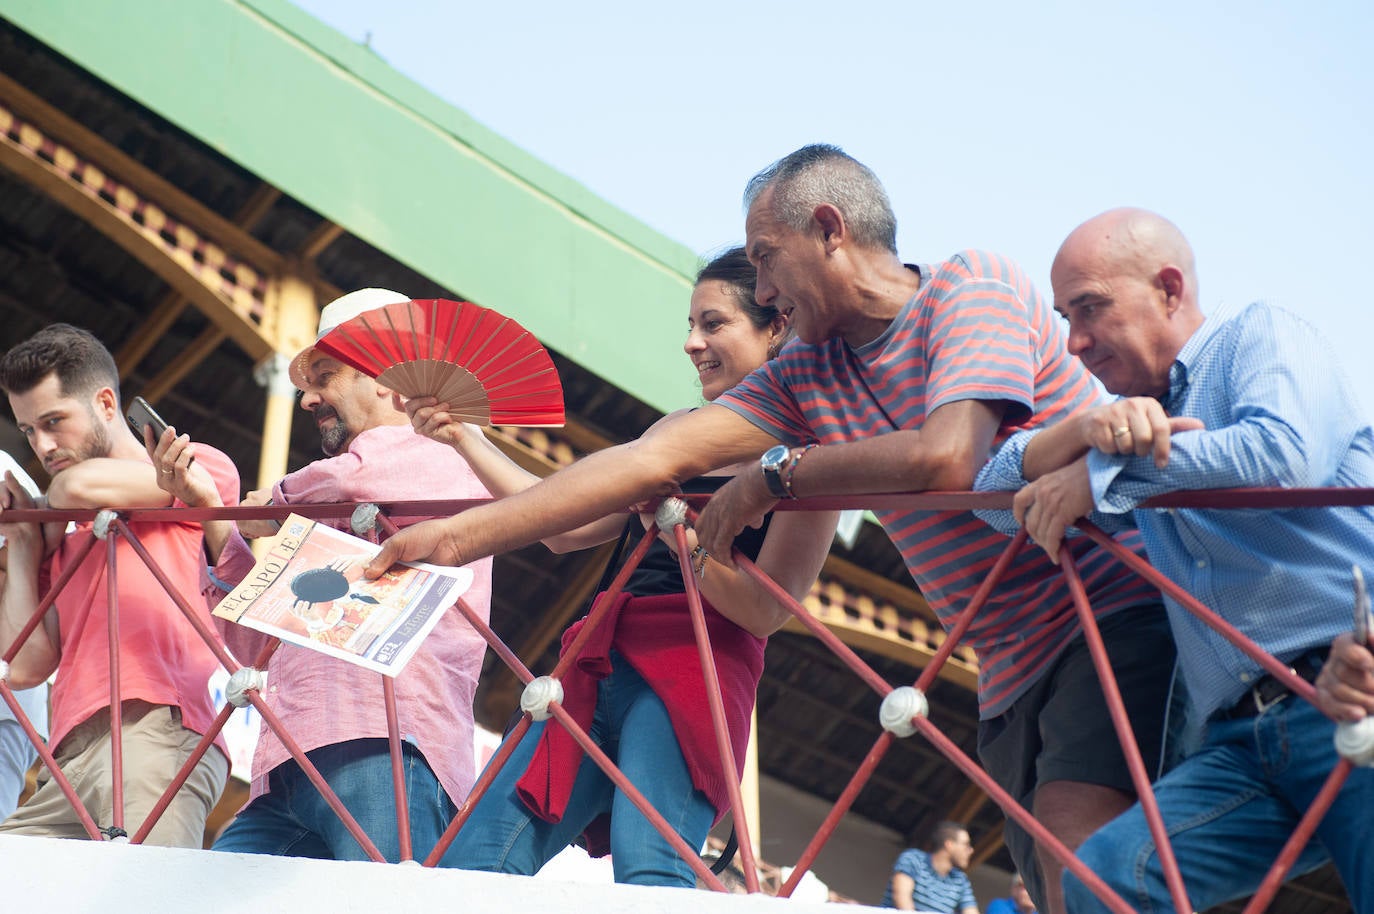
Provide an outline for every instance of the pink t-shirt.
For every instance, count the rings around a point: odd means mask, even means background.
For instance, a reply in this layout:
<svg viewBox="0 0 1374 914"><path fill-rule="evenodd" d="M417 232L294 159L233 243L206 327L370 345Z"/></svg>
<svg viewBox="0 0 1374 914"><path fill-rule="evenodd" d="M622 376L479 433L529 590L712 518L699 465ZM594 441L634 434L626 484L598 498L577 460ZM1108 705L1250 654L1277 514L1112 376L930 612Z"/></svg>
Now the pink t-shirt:
<svg viewBox="0 0 1374 914"><path fill-rule="evenodd" d="M203 735L216 717L207 682L220 664L182 612L125 538L115 537L120 698L178 707L185 727ZM50 745L56 747L75 726L111 705L108 639L107 542L97 542L55 601L60 626L61 654L53 689ZM130 523L130 529L206 627L213 633L212 617L200 596L206 571L201 529L198 522L173 523L160 521ZM226 455L201 443L196 450L196 460L209 471L226 505L238 503L239 473ZM43 590L63 572L83 542L94 535L89 521L68 534L45 566ZM215 745L228 756L222 738Z"/></svg>
<svg viewBox="0 0 1374 914"><path fill-rule="evenodd" d="M418 747L452 800L461 804L475 779L473 700L485 650L485 640L451 607L394 682L401 737ZM273 489L273 503L281 505L344 502L487 498L489 494L464 460L451 448L416 434L409 425L375 427L358 435L344 454L314 462L282 479ZM269 661L265 700L305 751L354 739L388 737L381 675L308 649L283 643ZM291 757L281 740L263 723L253 758L252 799L267 791L267 774ZM253 557L245 541L235 532L222 553L214 575L223 582L236 584L252 569ZM229 648L245 664L251 663L267 639L258 632L218 619ZM470 564L476 578L463 598L485 621L490 614L492 558ZM329 523L348 531L347 518Z"/></svg>

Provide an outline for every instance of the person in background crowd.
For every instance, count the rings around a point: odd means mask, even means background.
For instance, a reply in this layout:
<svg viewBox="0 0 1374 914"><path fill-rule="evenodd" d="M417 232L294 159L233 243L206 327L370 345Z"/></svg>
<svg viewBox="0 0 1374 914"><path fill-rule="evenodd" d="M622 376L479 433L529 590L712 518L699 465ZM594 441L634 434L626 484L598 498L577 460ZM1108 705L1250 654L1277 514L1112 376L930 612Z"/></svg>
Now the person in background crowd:
<svg viewBox="0 0 1374 914"><path fill-rule="evenodd" d="M978 908L966 870L972 857L973 848L968 831L959 823L946 821L938 824L932 833L929 852L913 848L903 852L896 860L891 878L881 906L905 910L913 910L938 914L978 914Z"/></svg>

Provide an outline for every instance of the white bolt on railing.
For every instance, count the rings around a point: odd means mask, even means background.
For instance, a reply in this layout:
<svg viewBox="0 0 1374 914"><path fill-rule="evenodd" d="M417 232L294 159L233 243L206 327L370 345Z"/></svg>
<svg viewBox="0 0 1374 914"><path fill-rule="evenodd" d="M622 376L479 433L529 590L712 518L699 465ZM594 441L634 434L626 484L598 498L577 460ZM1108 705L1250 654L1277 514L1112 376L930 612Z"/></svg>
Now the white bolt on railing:
<svg viewBox="0 0 1374 914"><path fill-rule="evenodd" d="M883 700L880 707L879 720L882 727L896 736L904 738L916 733L916 728L911 722L914 717L927 717L929 710L928 700L920 690L910 686L901 686L893 689Z"/></svg>
<svg viewBox="0 0 1374 914"><path fill-rule="evenodd" d="M541 676L533 679L527 684L521 695L520 704L521 710L530 714L535 721L546 721L551 715L548 706L550 702L562 702L565 695L560 681L550 676Z"/></svg>

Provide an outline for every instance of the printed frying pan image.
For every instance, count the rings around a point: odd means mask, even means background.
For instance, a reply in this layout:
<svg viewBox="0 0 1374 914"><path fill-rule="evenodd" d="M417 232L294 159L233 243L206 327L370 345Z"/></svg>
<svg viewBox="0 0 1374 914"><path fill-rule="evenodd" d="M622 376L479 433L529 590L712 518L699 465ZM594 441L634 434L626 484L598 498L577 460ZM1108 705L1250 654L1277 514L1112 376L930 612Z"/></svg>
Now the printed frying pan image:
<svg viewBox="0 0 1374 914"><path fill-rule="evenodd" d="M335 559L327 567L304 570L293 577L290 582L291 591L297 599L291 608L292 614L303 620L312 635L336 625L343 618L343 607L335 605L334 601L347 597L356 601L375 604L379 602L376 598L365 594L350 594L352 582L346 572L354 568L361 572L360 567L345 559Z"/></svg>

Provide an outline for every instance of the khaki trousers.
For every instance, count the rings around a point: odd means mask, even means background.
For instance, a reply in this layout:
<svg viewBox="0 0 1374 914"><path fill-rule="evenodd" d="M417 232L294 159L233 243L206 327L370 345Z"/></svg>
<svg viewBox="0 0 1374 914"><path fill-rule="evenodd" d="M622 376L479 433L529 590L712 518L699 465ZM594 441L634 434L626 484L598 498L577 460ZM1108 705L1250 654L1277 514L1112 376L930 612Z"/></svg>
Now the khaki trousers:
<svg viewBox="0 0 1374 914"><path fill-rule="evenodd" d="M199 741L200 735L182 726L180 709L130 699L122 705L122 738L124 801L124 829L132 838ZM63 739L54 757L97 826L104 828L113 824L112 761L108 708L78 725ZM197 765L143 843L154 845L202 848L206 820L224 788L228 772L228 761L218 749L211 748ZM89 838L67 798L44 765L39 775L37 790L29 800L0 825L0 833L67 838Z"/></svg>

